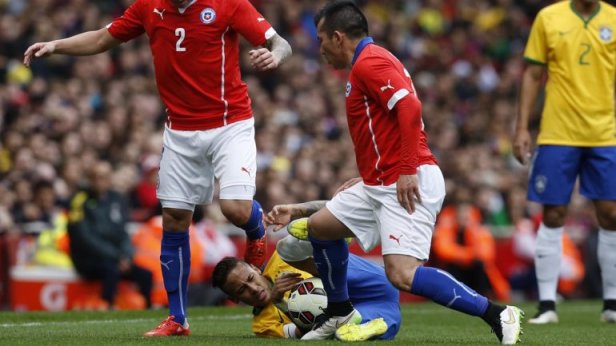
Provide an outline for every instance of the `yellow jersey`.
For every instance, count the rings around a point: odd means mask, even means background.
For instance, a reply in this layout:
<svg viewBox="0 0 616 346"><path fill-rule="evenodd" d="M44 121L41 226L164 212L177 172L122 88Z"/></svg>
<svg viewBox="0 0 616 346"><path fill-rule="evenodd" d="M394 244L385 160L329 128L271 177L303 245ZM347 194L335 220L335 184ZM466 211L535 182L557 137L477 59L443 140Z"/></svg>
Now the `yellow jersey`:
<svg viewBox="0 0 616 346"><path fill-rule="evenodd" d="M292 322L286 313L277 308L274 304L269 304L262 308L257 308L253 309L253 313L252 330L255 335L265 337L270 337L285 338L283 326ZM289 265L281 259L275 250L264 269L263 274L272 284L279 275L286 272L298 272L305 279L313 276L309 273L299 270ZM286 292L284 299L288 299L289 292Z"/></svg>
<svg viewBox="0 0 616 346"><path fill-rule="evenodd" d="M538 144L545 144L579 146L607 146L616 145L616 119L614 111L614 93L616 69L616 8L604 2L600 2L596 11L586 21L577 13L571 1L562 1L546 7L539 12L533 24L523 57L528 62L547 66L548 78L546 89L546 97L542 115Z"/></svg>

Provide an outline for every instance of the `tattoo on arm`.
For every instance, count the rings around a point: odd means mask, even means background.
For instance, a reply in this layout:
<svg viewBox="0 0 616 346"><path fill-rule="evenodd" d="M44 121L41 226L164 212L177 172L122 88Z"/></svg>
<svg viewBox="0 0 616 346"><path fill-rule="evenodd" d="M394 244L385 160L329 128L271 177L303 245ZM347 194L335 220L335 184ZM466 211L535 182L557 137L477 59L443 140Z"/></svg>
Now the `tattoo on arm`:
<svg viewBox="0 0 616 346"><path fill-rule="evenodd" d="M291 47L287 41L279 35L277 34L270 39L266 42L266 46L272 53L280 58L279 60L281 64L290 57L292 53Z"/></svg>
<svg viewBox="0 0 616 346"><path fill-rule="evenodd" d="M319 200L317 201L312 201L298 204L298 208L297 208L300 214L299 216L302 217L307 217L315 213L324 207L327 201L325 200Z"/></svg>

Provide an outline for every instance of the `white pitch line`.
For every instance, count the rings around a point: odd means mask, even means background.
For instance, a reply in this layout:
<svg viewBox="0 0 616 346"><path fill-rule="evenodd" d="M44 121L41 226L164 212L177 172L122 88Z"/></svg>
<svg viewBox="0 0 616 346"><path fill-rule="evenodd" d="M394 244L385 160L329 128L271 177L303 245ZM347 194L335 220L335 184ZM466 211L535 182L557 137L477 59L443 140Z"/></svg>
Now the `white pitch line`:
<svg viewBox="0 0 616 346"><path fill-rule="evenodd" d="M36 322L14 323L4 323L0 324L0 328L28 327L51 326L68 326L76 324L98 324L121 323L138 323L159 320L155 318L148 318L146 319L142 318L140 319L130 319L122 320L116 319L94 320L72 321L50 322ZM253 316L250 314L239 314L239 315L211 316L190 317L189 320L193 321L198 320L235 320L248 319Z"/></svg>

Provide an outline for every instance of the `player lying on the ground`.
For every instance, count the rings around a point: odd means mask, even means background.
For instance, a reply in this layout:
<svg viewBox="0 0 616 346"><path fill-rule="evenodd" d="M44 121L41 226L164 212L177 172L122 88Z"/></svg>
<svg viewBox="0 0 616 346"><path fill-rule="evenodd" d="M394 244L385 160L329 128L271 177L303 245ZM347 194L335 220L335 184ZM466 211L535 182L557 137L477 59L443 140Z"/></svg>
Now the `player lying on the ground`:
<svg viewBox="0 0 616 346"><path fill-rule="evenodd" d="M257 336L288 338L300 338L305 331L293 324L288 314L286 301L289 291L303 279L314 276L309 272L317 273L312 260L312 248L309 242L288 236L278 241L277 248L268 261L262 273L257 267L232 257L227 257L218 263L213 272L213 285L220 288L233 299L254 306L252 329ZM348 282L349 294L355 308L360 312L362 319L354 324L350 324L338 333L337 338L347 341L358 341L370 339L393 339L398 332L401 322L401 316L399 302L399 292L388 281L383 268L358 256L350 255L348 267Z"/></svg>

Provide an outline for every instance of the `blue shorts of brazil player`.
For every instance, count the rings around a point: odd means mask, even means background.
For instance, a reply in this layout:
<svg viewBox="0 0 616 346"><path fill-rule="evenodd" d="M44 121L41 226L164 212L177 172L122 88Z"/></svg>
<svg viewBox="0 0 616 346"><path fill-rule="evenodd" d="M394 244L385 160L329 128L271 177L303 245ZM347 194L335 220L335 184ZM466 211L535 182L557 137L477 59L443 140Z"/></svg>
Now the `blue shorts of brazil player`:
<svg viewBox="0 0 616 346"><path fill-rule="evenodd" d="M349 297L354 306L360 313L362 317L362 323L381 317L384 319L388 327L388 331L376 339L389 340L393 339L399 330L401 322L401 315L399 297L399 291L393 287L387 278L384 269L365 259L351 254L349 258L347 277Z"/></svg>
<svg viewBox="0 0 616 346"><path fill-rule="evenodd" d="M546 205L568 205L578 175L580 179L580 194L591 200L616 200L616 146L592 147L581 147L554 145L540 145L534 155L529 180L528 199Z"/></svg>

